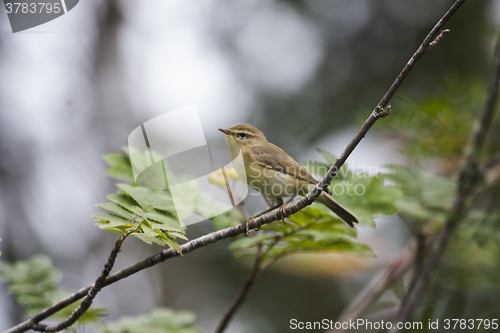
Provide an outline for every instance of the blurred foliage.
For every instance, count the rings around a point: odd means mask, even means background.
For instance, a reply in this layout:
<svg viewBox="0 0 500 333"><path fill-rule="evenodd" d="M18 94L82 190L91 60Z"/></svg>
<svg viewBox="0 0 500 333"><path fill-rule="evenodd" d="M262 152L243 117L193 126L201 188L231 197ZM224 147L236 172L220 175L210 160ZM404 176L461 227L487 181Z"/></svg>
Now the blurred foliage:
<svg viewBox="0 0 500 333"><path fill-rule="evenodd" d="M400 197L401 193L397 188L384 186L386 175L378 173L378 168L371 169L363 167L355 168L351 168L347 165L343 165L333 179L329 188L332 192L336 200L354 214L359 220L361 224L375 226L373 218L379 215L391 215L397 213L397 208L394 203ZM335 162L337 157L322 149L317 149L318 154L327 162L310 161L303 164L314 174L321 178L325 176L329 169Z"/></svg>
<svg viewBox="0 0 500 333"><path fill-rule="evenodd" d="M108 323L100 329L100 332L105 333L190 333L201 333L201 331L193 325L196 317L191 311L175 311L165 308L157 308L146 315L132 317L128 316L123 317L117 321Z"/></svg>
<svg viewBox="0 0 500 333"><path fill-rule="evenodd" d="M289 217L285 223L278 221L262 226L260 231L256 233L251 237L241 237L230 244L230 248L236 256L256 254L260 245L264 248L261 263L270 262L292 254L309 252L332 252L349 253L364 256L375 256L370 247L356 240L357 232L348 226L326 207L320 204L314 204L307 207ZM373 216L394 214L398 211L395 203L401 194L398 188L384 186L384 175L377 174L370 177L365 169L357 172L344 166L333 180L330 189L334 194L335 199L354 214L362 224L374 226ZM323 178L336 157L323 150L318 150L319 154L325 159L326 163L318 161L303 163L315 174ZM214 224L217 229L241 223L241 215L235 211L231 211L214 219Z"/></svg>
<svg viewBox="0 0 500 333"><path fill-rule="evenodd" d="M413 98L409 96L401 97L394 103L390 121L383 121L379 124L382 128L398 134L402 138L404 154L413 157L438 158L443 161L445 170L452 172L456 171L457 163L463 152L477 115L482 109L486 96L486 86L482 81L476 80L463 81L456 77L448 77L442 89L430 95L419 98ZM500 150L500 134L493 130L488 144L489 154Z"/></svg>
<svg viewBox="0 0 500 333"><path fill-rule="evenodd" d="M410 167L390 166L391 174L387 176L404 194L395 202L400 215L414 234L425 229L426 234L433 235L442 225L449 213L456 191L458 169L475 122L484 105L486 86L475 81L462 82L456 78L448 80L443 90L424 97L398 99L391 115L391 121L381 122L384 130L397 134L402 140L403 153L410 158ZM485 179L469 210L457 227L446 249L444 257L433 276L431 285L426 292L412 320L424 322L448 319L488 319L499 318L500 274L500 212L498 202L500 187L498 183L487 183ZM403 279L393 288L386 291L374 308L378 311L398 306L404 294L395 290L403 284ZM498 127L498 117L496 117L482 156L487 159L500 150L500 141ZM489 330L483 328L470 331L480 332ZM459 332L458 328L449 332ZM424 331L429 330L424 324Z"/></svg>
<svg viewBox="0 0 500 333"><path fill-rule="evenodd" d="M20 261L12 264L6 263L0 263L0 280L8 283L8 292L13 294L17 303L23 306L27 314L30 315L37 313L54 304L58 301L70 295L70 292L61 288L59 284L61 280L61 275L60 271L53 267L50 258L42 255L37 255L26 261ZM92 324L102 317L109 315L110 311L108 307L100 306L94 306L87 310L77 322L77 324ZM63 309L49 318L56 319L65 319L79 306L80 300Z"/></svg>
<svg viewBox="0 0 500 333"><path fill-rule="evenodd" d="M418 164L414 163L409 169L401 166L387 166L393 173L386 175L387 179L394 181L396 186L401 189L403 194L394 202L402 219L415 231L425 225L431 224L435 226L434 230L440 227L446 218L456 191L456 180L450 178L437 176L437 175L421 168Z"/></svg>
<svg viewBox="0 0 500 333"><path fill-rule="evenodd" d="M24 306L28 315L32 315L41 311L54 304L59 300L69 296L70 292L63 289L59 286L62 277L60 271L53 267L50 258L42 255L37 255L28 260L12 264L0 263L0 281L8 282L8 291L14 295L17 303ZM102 326L98 325L98 320L109 315L111 311L108 307L100 306L91 306L75 324L80 325L90 325L99 331L105 333L132 333L136 332L181 333L200 333L198 329L193 326L195 315L188 311L181 311L175 312L168 309L156 308L148 315L133 317L124 317L117 321ZM59 320L66 319L79 306L80 300L63 309L49 318Z"/></svg>

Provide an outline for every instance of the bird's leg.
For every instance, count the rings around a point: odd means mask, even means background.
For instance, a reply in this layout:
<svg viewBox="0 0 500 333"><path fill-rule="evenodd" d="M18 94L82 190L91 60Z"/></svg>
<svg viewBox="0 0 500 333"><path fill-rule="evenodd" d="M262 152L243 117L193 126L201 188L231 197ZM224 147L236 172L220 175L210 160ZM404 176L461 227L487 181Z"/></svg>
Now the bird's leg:
<svg viewBox="0 0 500 333"><path fill-rule="evenodd" d="M285 224L286 223L284 219L285 214L285 210L288 205L294 200L301 191L302 190L299 190L293 195L284 203L283 203L279 209L280 214L281 212L282 220ZM283 202L282 199L281 200L280 198L281 202Z"/></svg>
<svg viewBox="0 0 500 333"><path fill-rule="evenodd" d="M260 213L249 218L244 220L242 223L245 227L246 230L245 235L248 235L249 231L248 223L254 219L275 209L283 205L283 200L280 198L279 197L276 201L278 202L273 206L272 206Z"/></svg>
<svg viewBox="0 0 500 333"><path fill-rule="evenodd" d="M275 205L277 201L273 199L266 197L263 193L262 196L266 202L266 203L269 207L274 206L275 206Z"/></svg>

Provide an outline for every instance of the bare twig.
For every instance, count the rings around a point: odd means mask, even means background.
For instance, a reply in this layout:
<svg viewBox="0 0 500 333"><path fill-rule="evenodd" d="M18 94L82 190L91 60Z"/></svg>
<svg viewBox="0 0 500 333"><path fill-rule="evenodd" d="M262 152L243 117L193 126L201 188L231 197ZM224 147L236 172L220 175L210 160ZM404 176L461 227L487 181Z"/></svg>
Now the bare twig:
<svg viewBox="0 0 500 333"><path fill-rule="evenodd" d="M416 262L415 266L417 270L418 269L423 265L425 257L425 252L426 240L427 240L423 232L419 231L415 237L416 239L417 244L416 251Z"/></svg>
<svg viewBox="0 0 500 333"><path fill-rule="evenodd" d="M248 229L258 229L261 225L285 218L312 204L320 195L322 191L328 187L340 168L377 120L382 117L380 109L384 110L415 64L426 51L428 47L444 24L466 0L458 0L438 22L427 36L400 73L394 82L359 130L340 155L322 180L315 186L313 190L296 202L289 205L283 210L269 212L248 222ZM155 255L125 268L107 278L102 286L107 286L142 270L179 255L174 249L167 249ZM57 312L85 296L92 287L92 285L84 288L54 305L42 311L31 318L11 328L3 333L17 333L29 330L31 321L38 322ZM186 254L192 251L223 239L246 233L246 226L240 225L223 229L200 237L181 245L181 253Z"/></svg>
<svg viewBox="0 0 500 333"><path fill-rule="evenodd" d="M388 288L396 281L400 279L409 269L414 261L416 252L417 244L415 240L411 240L401 252L399 256L393 260L387 268L373 278L365 287L352 301L349 305L338 318L335 322L349 322L349 320L355 320L364 314L369 307L373 305L384 291ZM328 331L327 333L342 333L348 331L348 329L340 328L342 329Z"/></svg>
<svg viewBox="0 0 500 333"><path fill-rule="evenodd" d="M481 167L484 172L486 172L500 164L500 152L497 152L492 158L483 163Z"/></svg>
<svg viewBox="0 0 500 333"><path fill-rule="evenodd" d="M480 183L480 178L479 159L497 107L498 93L500 77L500 34L495 51L492 75L490 80L487 98L484 108L476 124L469 143L465 151L465 160L460 170L457 190L452 207L450 215L434 243L430 253L426 262L416 273L408 291L402 303L394 322L405 322L410 318L417 303L420 297L430 281L430 275L440 258L450 236L454 228L466 214L468 201L475 192ZM394 326L389 332L394 333L402 331Z"/></svg>
<svg viewBox="0 0 500 333"><path fill-rule="evenodd" d="M450 32L450 30L448 29L443 29L440 34L430 43L427 49L428 50L432 49L433 48L442 40L444 36Z"/></svg>
<svg viewBox="0 0 500 333"><path fill-rule="evenodd" d="M226 328L229 322L244 301L257 276L261 271L261 265L260 261L262 257L262 244L259 244L258 251L256 255L254 264L251 271L249 275L244 282L237 296L231 305L227 310L224 315L214 333L222 333Z"/></svg>
<svg viewBox="0 0 500 333"><path fill-rule="evenodd" d="M74 324L90 307L94 299L103 286L106 278L107 278L113 266L118 253L126 236L122 236L116 241L115 246L112 250L101 274L97 279L93 287L88 292L86 297L84 298L79 306L69 317L58 324L53 326L49 326L41 324L33 320L30 321L30 328L36 331L43 332L57 332L67 328Z"/></svg>

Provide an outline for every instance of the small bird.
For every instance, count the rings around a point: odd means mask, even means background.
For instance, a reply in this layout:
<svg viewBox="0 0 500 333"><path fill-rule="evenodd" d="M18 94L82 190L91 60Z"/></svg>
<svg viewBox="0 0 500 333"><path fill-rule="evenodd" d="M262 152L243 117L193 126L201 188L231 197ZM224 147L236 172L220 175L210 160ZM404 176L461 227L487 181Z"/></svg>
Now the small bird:
<svg viewBox="0 0 500 333"><path fill-rule="evenodd" d="M304 195L311 191L318 182L307 169L277 146L267 141L265 135L255 127L248 124L243 123L232 126L227 129L218 129L224 133L229 144L231 157L234 160L241 150L248 185L261 193L266 197L276 200L278 204L258 215L263 214L278 207L282 209L298 195ZM315 201L326 206L341 219L354 229L354 223L359 223L358 219L351 213L332 198L332 192L326 188ZM283 198L291 197L284 205Z"/></svg>

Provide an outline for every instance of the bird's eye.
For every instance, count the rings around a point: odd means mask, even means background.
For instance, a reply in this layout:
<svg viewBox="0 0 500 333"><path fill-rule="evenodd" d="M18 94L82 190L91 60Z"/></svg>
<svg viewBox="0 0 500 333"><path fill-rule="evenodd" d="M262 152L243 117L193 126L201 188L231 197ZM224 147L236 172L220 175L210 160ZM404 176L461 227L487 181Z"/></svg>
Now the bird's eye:
<svg viewBox="0 0 500 333"><path fill-rule="evenodd" d="M248 135L245 133L240 133L238 134L240 138L244 138Z"/></svg>

